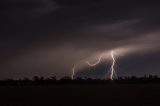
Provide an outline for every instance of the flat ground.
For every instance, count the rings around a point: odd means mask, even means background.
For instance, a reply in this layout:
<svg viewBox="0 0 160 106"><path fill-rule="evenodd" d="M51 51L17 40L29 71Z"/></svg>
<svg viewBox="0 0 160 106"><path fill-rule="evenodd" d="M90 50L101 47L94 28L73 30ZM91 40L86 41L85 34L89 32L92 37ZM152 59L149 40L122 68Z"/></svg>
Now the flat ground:
<svg viewBox="0 0 160 106"><path fill-rule="evenodd" d="M6 86L0 87L0 106L52 106L112 106L116 105L123 106L160 106L160 84L109 84L107 85L62 85L42 86L23 86L19 87L15 86Z"/></svg>

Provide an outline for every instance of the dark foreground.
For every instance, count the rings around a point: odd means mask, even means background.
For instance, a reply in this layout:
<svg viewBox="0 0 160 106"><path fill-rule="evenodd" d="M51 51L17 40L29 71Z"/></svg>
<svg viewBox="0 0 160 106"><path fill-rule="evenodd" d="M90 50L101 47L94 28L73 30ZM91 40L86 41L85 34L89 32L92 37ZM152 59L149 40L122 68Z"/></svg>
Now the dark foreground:
<svg viewBox="0 0 160 106"><path fill-rule="evenodd" d="M116 106L147 106L155 106L160 105L160 84L107 84L105 85L60 85L40 86L37 85L33 86L1 86L0 89L0 106Z"/></svg>

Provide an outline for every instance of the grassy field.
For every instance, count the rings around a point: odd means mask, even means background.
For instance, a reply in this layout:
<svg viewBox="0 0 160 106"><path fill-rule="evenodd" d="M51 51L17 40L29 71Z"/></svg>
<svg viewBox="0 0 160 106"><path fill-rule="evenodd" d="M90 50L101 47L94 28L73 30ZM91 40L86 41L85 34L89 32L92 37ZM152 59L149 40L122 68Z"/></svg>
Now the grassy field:
<svg viewBox="0 0 160 106"><path fill-rule="evenodd" d="M0 89L0 106L51 106L112 106L116 105L123 106L156 106L160 105L160 84L109 84L107 85L62 85L42 86L1 86Z"/></svg>

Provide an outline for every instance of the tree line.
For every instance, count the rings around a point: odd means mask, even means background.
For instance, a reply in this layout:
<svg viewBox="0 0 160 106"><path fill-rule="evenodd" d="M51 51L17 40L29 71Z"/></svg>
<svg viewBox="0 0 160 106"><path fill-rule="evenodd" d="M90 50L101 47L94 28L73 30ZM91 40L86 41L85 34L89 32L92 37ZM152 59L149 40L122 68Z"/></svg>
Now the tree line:
<svg viewBox="0 0 160 106"><path fill-rule="evenodd" d="M37 76L35 76L31 79L27 78L20 79L18 80L10 79L0 80L0 86L15 85L21 86L24 85L51 85L68 84L114 84L114 83L116 84L127 83L125 84L132 83L130 84L135 83L160 83L160 77L156 75L145 75L141 77L131 76L121 76L116 79L112 80L108 79L94 79L86 77L80 78L82 77L78 77L74 79L71 79L71 77L67 76L62 77L61 79L57 79L56 76L55 76L48 78L41 77Z"/></svg>

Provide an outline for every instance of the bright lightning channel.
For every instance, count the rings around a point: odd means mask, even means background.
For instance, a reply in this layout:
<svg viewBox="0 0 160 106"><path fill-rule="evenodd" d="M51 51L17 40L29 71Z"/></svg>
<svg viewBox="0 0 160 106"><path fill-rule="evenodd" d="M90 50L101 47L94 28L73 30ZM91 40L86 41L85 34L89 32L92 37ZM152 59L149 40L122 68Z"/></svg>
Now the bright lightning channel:
<svg viewBox="0 0 160 106"><path fill-rule="evenodd" d="M92 67L93 66L95 66L100 63L102 56L101 56L97 59L99 60L94 63L93 64L88 61L86 61L87 64Z"/></svg>
<svg viewBox="0 0 160 106"><path fill-rule="evenodd" d="M110 75L110 79L113 80L114 78L113 79L115 73L115 76L117 76L115 71L114 67L116 63L115 56L114 57L114 53L113 49L110 53L110 55L112 59L112 64L110 70L111 68L110 72L111 70ZM90 67L95 66L101 62L102 56L103 55L99 56L98 60L94 63L89 63L91 62L87 61L86 62ZM73 81L74 79L75 73L75 69L76 65L74 65L72 69L72 74L71 77Z"/></svg>
<svg viewBox="0 0 160 106"><path fill-rule="evenodd" d="M113 80L113 76L115 71L114 67L116 62L114 55L114 51L112 50L110 53L112 60L111 70L110 79Z"/></svg>
<svg viewBox="0 0 160 106"><path fill-rule="evenodd" d="M90 66L90 67L95 66L100 63L102 57L101 55L98 59L98 61L94 63L93 64L88 61L85 62ZM76 65L74 65L72 69L72 72L71 79L74 80L75 72Z"/></svg>

